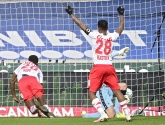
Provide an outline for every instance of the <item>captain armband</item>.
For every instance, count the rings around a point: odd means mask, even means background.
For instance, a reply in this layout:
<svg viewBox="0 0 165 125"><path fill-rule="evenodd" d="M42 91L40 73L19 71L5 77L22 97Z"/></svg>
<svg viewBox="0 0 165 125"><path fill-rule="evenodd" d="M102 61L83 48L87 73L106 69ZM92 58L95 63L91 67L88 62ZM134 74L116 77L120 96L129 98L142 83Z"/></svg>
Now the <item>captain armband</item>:
<svg viewBox="0 0 165 125"><path fill-rule="evenodd" d="M84 31L87 35L92 31L92 30L88 28Z"/></svg>

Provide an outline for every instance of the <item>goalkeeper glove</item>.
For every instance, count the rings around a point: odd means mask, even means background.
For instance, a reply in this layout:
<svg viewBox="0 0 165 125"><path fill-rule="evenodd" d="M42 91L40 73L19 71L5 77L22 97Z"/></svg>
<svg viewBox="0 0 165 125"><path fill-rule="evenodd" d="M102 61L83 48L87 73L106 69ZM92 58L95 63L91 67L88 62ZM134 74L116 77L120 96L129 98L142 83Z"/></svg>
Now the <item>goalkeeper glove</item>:
<svg viewBox="0 0 165 125"><path fill-rule="evenodd" d="M162 96L165 100L165 92L163 92Z"/></svg>
<svg viewBox="0 0 165 125"><path fill-rule="evenodd" d="M124 8L120 6L117 8L117 10L119 14L119 15L123 15L124 13Z"/></svg>
<svg viewBox="0 0 165 125"><path fill-rule="evenodd" d="M120 56L126 56L126 53L129 52L129 47L126 47L124 48L119 51L118 52Z"/></svg>
<svg viewBox="0 0 165 125"><path fill-rule="evenodd" d="M73 14L73 8L70 8L72 7L68 5L66 9L65 10L69 15Z"/></svg>
<svg viewBox="0 0 165 125"><path fill-rule="evenodd" d="M126 95L124 95L125 99L128 105L129 102L130 104L130 98Z"/></svg>

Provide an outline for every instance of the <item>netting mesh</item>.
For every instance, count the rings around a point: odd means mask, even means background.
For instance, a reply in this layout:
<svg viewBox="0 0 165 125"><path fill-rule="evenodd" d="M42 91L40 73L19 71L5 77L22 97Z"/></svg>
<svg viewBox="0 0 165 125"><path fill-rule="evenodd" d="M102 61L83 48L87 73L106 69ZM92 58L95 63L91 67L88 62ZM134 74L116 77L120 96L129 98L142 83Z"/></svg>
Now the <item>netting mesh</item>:
<svg viewBox="0 0 165 125"><path fill-rule="evenodd" d="M162 100L161 95L165 87L164 80L164 42L163 44L165 29L163 24L161 29L160 50L160 55L162 72L159 74L158 64L157 59L158 59L157 44L151 53L151 48L156 36L155 33L160 25L165 11L164 9L165 1L149 0L133 0L114 0L110 1L106 0L98 1L100 0L83 0L79 1L73 0L62 0L58 1L54 0L38 0L33 1L19 0L11 1L9 0L1 1L0 2L0 49L1 71L0 76L1 80L0 85L0 106L5 109L0 111L1 116L7 115L8 116L13 115L17 116L21 115L19 109L23 104L19 105L13 102L9 87L9 81L13 72L13 70L31 54L35 54L40 58L40 62L39 66L44 73L44 86L47 102L55 113L62 116L66 115L79 116L82 109L92 112L94 111L88 98L86 86L87 86L88 74L92 66L91 53L91 44L87 35L83 32L80 29L65 12L65 6L68 5L73 6L75 15L83 21L87 26L93 30L97 30L97 20L104 19L109 22L109 31L112 32L118 27L119 23L118 15L116 10L119 5L123 5L125 9L125 28L121 36L114 44L114 50L119 50L124 47L129 47L130 51L126 57L115 57L113 61L120 80L118 81L127 83L128 87L133 90L133 96L129 105L132 112L139 107L143 107L153 96L158 95L150 105L152 110L157 111L157 106L159 106L158 100ZM13 108L16 113L12 114L9 108ZM164 101L162 101L161 106L164 106ZM19 97L19 92L17 88L17 94ZM60 113L56 112L60 109ZM31 114L23 114L28 116Z"/></svg>

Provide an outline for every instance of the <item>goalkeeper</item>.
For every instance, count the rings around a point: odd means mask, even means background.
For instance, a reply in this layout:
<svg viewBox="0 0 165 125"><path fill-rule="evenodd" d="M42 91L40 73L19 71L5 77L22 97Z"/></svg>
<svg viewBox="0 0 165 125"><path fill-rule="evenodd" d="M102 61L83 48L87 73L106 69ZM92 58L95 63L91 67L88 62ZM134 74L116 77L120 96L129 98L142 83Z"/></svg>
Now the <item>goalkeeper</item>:
<svg viewBox="0 0 165 125"><path fill-rule="evenodd" d="M112 98L113 100L113 95L114 95L111 89L104 84L103 84L102 88L99 89L99 91L97 91L96 96L98 97L102 104L103 109L104 109L107 114L109 118L112 118L116 116L118 118L125 118L125 115L121 113L120 112L120 105L116 97L115 100L115 105L113 108ZM85 118L98 118L100 117L100 113L96 112L97 113L92 113L86 114L86 112L84 111L82 111L82 117ZM126 97L127 103L129 103L130 99L129 100L128 96L125 95L126 93L127 86L126 83L119 83L120 89L124 96Z"/></svg>
<svg viewBox="0 0 165 125"><path fill-rule="evenodd" d="M111 89L104 84L103 84L102 88L101 88L97 91L96 96L98 97L102 104L103 109L104 109L107 114L109 118L111 118L115 117L115 114L117 118L125 118L125 116L121 113L120 113L119 109L120 111L120 105L116 97L115 101L115 105L113 108L112 98L113 100L113 95L114 95ZM127 54L125 53L129 51L129 49L130 48L126 47L124 48L119 51L113 51L111 55L113 57L114 57L119 55L124 56ZM85 118L98 118L100 117L100 113L96 112L97 113L92 113L86 114L86 112L84 111L82 111L82 117ZM119 83L120 89L122 93L125 97L127 101L128 104L130 100L129 100L128 96L125 96L127 88L127 85L124 83Z"/></svg>

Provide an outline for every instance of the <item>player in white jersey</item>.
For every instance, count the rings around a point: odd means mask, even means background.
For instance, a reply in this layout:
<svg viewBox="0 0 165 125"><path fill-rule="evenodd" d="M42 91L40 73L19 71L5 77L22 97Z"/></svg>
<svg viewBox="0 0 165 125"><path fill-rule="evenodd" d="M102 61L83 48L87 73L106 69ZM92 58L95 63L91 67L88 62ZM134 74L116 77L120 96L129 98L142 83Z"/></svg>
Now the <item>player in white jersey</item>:
<svg viewBox="0 0 165 125"><path fill-rule="evenodd" d="M120 112L120 105L116 97L114 98L113 95L114 95L112 91L107 85L103 84L101 88L97 91L96 96L98 97L102 104L102 107L109 117L110 118L114 118L116 115L116 118L125 118L125 115ZM126 47L124 48L119 51L112 51L111 56L112 58L116 56L125 56L128 51L129 51L129 47ZM126 95L128 89L127 88L127 84L125 83L119 83L120 89L122 93L127 101L128 104L130 100L128 97L128 95ZM98 118L100 117L100 113L96 112L92 113L86 113L86 111L82 111L82 117L85 118ZM115 104L114 105L112 101L113 97L115 100Z"/></svg>
<svg viewBox="0 0 165 125"><path fill-rule="evenodd" d="M118 80L115 69L112 64L111 53L113 45L112 42L116 40L122 32L124 28L124 16L123 18L124 12L124 8L120 6L117 8L118 14L119 12L120 23L119 28L113 33L109 33L108 30L108 24L106 20L102 20L98 21L98 33L94 32L93 32L76 17L73 13L73 8L70 7L72 6L67 6L66 11L71 17L74 22L91 38L92 42L92 53L94 65L91 70L89 76L89 80L88 84L89 90L89 97L92 102L92 104L97 110L100 113L101 117L97 120L93 122L97 122L106 121L108 118L107 114L106 114L101 106L101 101L97 98L96 93L98 90L102 85L104 83L111 88L111 89L114 93L118 99L126 117L126 121L130 121L131 119L129 110L127 106L127 104L123 95L120 90L120 87L118 83Z"/></svg>
<svg viewBox="0 0 165 125"><path fill-rule="evenodd" d="M34 114L38 113L38 114L40 118L41 114L40 111L48 117L53 118L51 117L55 117L52 113L48 111L48 104L47 106L43 93L44 95L43 85L42 87L43 79L43 75L41 71L38 67L38 57L34 55L30 55L32 56L29 56L28 61L26 61L23 63L16 69L15 70L11 80L10 83L11 92L13 97L13 100L18 103L22 103L21 102L16 96L15 89L15 82L18 81L18 88L20 92L25 104L32 114ZM34 100L34 96L37 100L35 103Z"/></svg>

